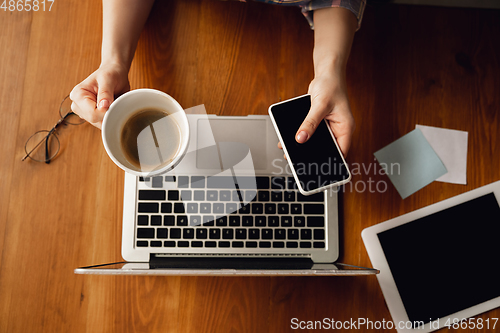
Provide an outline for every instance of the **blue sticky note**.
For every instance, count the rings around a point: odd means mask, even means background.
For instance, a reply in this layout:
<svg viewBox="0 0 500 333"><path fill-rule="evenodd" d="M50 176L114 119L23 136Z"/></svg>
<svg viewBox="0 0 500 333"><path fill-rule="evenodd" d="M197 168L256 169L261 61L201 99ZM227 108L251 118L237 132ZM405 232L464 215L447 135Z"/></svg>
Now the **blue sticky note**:
<svg viewBox="0 0 500 333"><path fill-rule="evenodd" d="M378 161L401 196L404 199L427 185L438 178L447 173L446 168L419 129L415 129L397 140L376 152L374 154Z"/></svg>

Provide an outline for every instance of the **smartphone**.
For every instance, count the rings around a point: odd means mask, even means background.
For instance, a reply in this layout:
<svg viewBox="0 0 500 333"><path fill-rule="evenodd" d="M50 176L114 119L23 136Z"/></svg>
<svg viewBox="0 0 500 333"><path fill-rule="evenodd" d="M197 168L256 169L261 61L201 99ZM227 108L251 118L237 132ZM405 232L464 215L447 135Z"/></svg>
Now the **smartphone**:
<svg viewBox="0 0 500 333"><path fill-rule="evenodd" d="M334 136L326 120L321 121L313 135L304 143L298 143L295 138L296 133L309 112L311 105L311 98L309 94L274 104L269 107L269 114L295 180L298 190L304 195L309 195L350 182L351 174Z"/></svg>

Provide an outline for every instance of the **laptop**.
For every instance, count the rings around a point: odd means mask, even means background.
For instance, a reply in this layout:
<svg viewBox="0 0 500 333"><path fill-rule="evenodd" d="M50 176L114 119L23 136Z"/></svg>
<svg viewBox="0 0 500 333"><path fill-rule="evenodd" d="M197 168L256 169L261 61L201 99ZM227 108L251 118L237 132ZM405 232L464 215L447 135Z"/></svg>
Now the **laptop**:
<svg viewBox="0 0 500 333"><path fill-rule="evenodd" d="M203 106L187 109L190 131L189 148L182 160L173 170L161 176L139 177L125 173L122 243L123 262L75 268L76 274L181 275L366 275L377 274L379 270L337 263L339 252L338 209L338 191L327 191L308 196L300 194L282 151L277 146L278 139L269 117L265 115L233 116L207 115Z"/></svg>

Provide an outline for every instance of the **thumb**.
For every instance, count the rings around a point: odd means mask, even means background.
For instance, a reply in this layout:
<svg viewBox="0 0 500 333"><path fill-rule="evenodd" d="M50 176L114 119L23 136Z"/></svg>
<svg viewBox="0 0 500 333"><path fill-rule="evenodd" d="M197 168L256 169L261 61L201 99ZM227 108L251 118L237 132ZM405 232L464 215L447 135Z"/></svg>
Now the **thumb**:
<svg viewBox="0 0 500 333"><path fill-rule="evenodd" d="M107 80L101 80L99 83L97 98L97 107L98 111L104 112L107 111L111 103L113 102L114 98L114 91L113 87L111 83L106 81Z"/></svg>
<svg viewBox="0 0 500 333"><path fill-rule="evenodd" d="M299 143L304 143L309 140L314 133L316 129L320 123L328 113L328 110L326 106L322 106L317 103L313 102L311 108L308 113L306 117L299 128L296 134L296 141Z"/></svg>

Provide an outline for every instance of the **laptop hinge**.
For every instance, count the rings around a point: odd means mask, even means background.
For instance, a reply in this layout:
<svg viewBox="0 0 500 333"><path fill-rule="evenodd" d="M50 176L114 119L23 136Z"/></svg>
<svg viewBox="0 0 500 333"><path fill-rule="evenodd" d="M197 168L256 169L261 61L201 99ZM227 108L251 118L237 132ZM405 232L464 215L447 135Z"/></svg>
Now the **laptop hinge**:
<svg viewBox="0 0 500 333"><path fill-rule="evenodd" d="M161 257L151 253L149 263L151 269L169 268L188 269L267 269L271 270L276 269L310 269L313 265L313 261L309 258L268 257L252 257L248 258L224 257Z"/></svg>

